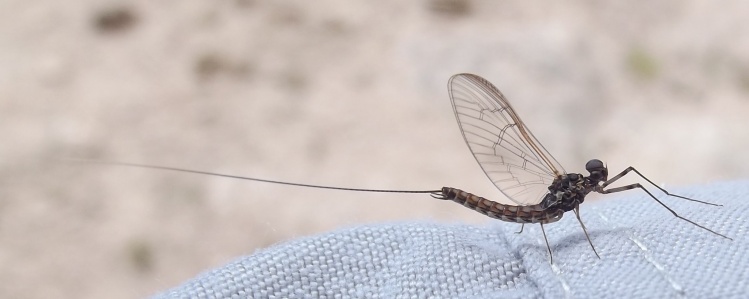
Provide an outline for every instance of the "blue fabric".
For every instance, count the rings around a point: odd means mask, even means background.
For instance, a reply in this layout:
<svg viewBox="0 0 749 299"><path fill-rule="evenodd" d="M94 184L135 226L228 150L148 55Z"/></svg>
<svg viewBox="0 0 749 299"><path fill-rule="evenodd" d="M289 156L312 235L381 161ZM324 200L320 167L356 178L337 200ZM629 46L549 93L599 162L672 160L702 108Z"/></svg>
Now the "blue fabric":
<svg viewBox="0 0 749 299"><path fill-rule="evenodd" d="M486 227L415 222L364 226L295 240L265 249L203 274L157 296L163 298L681 298L749 298L749 243L747 237L749 202L749 181L738 181L674 190L678 194L725 205L716 207L656 195L681 215L735 239L730 241L703 230L675 217L639 190L601 197L599 201L581 205L581 216L602 259L595 256L573 214L569 213L560 221L545 226L554 256L554 264L550 263L539 225L526 225L523 234L515 234L521 225L498 222Z"/></svg>

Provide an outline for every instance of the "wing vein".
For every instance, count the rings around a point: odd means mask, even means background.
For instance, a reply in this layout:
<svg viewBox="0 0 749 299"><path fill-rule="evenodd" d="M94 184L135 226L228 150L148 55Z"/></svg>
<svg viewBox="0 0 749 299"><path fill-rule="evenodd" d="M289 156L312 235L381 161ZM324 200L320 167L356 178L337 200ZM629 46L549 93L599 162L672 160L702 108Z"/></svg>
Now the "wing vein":
<svg viewBox="0 0 749 299"><path fill-rule="evenodd" d="M451 78L448 85L452 105L462 135L477 162L490 180L508 198L518 205L530 205L539 203L548 192L548 187L554 179L564 173L564 169L546 150L525 125L500 91L485 79L471 74L458 74Z"/></svg>

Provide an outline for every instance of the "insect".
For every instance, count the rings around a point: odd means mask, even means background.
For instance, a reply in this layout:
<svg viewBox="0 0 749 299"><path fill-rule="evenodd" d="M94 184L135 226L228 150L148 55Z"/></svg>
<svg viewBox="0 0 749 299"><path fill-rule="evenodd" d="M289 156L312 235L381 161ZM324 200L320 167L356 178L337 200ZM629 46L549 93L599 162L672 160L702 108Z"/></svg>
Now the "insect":
<svg viewBox="0 0 749 299"><path fill-rule="evenodd" d="M449 92L455 115L462 134L473 155L487 176L502 193L517 205L501 204L455 188L443 187L441 194L431 194L435 198L455 201L490 217L509 222L522 223L521 230L527 222L540 224L551 262L553 257L543 225L559 221L566 212L573 211L594 253L600 258L580 217L579 207L590 192L606 194L640 188L676 217L726 239L732 239L681 216L662 202L639 183L606 189L613 183L629 173L633 172L669 196L714 206L720 205L673 194L655 184L631 166L609 180L608 169L602 161L595 159L588 161L585 166L589 176L577 173L566 173L564 169L536 138L520 118L502 93L492 84L480 76L465 73L452 76L448 84Z"/></svg>
<svg viewBox="0 0 749 299"><path fill-rule="evenodd" d="M679 215L638 183L614 188L607 187L632 171L667 195L703 204L716 206L720 205L673 194L655 184L631 166L609 179L607 166L597 158L586 162L587 176L579 173L566 173L564 169L536 138L520 118L502 93L487 80L477 75L462 73L451 77L448 84L450 98L462 136L479 165L490 180L513 204L503 204L451 187L444 187L439 190L391 190L348 188L295 183L160 166L113 162L92 162L186 172L254 181L313 188L368 192L403 193L429 193L433 198L453 201L487 216L508 222L521 223L521 233L525 224L539 223L552 264L553 256L543 225L559 221L566 212L573 211L595 255L600 258L580 217L579 207L591 191L606 194L640 188L676 217L721 237L731 240L733 239Z"/></svg>

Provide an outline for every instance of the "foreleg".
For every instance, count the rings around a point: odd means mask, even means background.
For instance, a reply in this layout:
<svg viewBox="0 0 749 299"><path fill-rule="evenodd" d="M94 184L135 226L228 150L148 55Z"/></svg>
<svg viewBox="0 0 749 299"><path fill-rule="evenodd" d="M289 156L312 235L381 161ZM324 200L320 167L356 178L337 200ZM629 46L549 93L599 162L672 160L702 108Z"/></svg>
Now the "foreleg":
<svg viewBox="0 0 749 299"><path fill-rule="evenodd" d="M688 222L698 227L717 235L730 240L734 240L731 238L716 232L692 221L679 215L673 210L658 199L651 193L641 185L637 183L633 184L615 188L604 190L602 189L597 191L603 194L615 193L628 190L636 188L640 188L656 201L670 212L676 217L683 220ZM614 178L618 179L621 175ZM622 173L626 174L626 171ZM634 168L631 169L634 170Z"/></svg>

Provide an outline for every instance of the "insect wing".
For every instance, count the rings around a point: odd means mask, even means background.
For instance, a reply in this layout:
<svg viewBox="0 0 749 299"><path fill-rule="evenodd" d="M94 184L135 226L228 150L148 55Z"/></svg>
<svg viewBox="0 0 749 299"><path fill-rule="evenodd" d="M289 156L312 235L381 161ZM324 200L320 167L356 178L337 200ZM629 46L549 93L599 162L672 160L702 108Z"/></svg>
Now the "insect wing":
<svg viewBox="0 0 749 299"><path fill-rule="evenodd" d="M481 77L471 74L460 74L452 76L448 84L449 92L455 115L465 141L479 164L487 176L502 193L518 205L532 205L540 202L555 178L564 173L564 169L543 147L524 124L499 90L489 82Z"/></svg>

